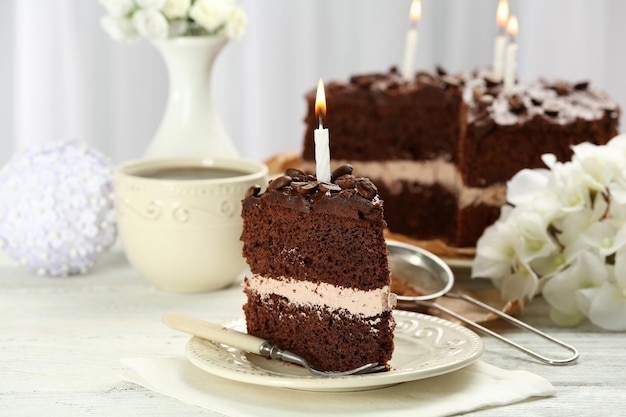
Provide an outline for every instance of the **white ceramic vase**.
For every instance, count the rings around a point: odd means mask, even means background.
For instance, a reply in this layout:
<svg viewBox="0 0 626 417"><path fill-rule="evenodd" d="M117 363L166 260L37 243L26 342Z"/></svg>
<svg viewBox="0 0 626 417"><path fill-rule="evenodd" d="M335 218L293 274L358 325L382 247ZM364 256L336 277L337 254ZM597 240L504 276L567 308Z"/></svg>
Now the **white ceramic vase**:
<svg viewBox="0 0 626 417"><path fill-rule="evenodd" d="M169 95L163 119L153 140L146 152L146 157L168 157L177 156L200 157L222 157L235 158L240 156L217 116L213 103L211 87L212 68L216 57L227 42L226 38L212 37L180 37L153 42L165 61L169 77Z"/></svg>

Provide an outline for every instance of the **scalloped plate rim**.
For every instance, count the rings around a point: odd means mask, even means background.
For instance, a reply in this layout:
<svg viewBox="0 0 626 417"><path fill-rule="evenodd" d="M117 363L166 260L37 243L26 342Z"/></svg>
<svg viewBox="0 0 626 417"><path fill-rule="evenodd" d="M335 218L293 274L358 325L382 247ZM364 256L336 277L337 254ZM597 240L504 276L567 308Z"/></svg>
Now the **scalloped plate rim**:
<svg viewBox="0 0 626 417"><path fill-rule="evenodd" d="M464 327L437 317L396 309L393 314L398 324L395 331L396 349L390 363L392 370L380 373L331 378L311 375L299 366L240 351L208 340L192 337L187 344L186 351L187 359L196 367L211 374L231 380L250 384L310 391L357 391L381 388L401 383L434 377L455 371L470 365L482 355L484 348L481 338L474 332ZM454 355L446 356L429 365L428 360L433 362L433 358L427 357L425 361L417 357L408 366L406 354L399 352L398 346L417 348L424 347L431 348L432 344L428 345L415 334L408 334L403 327L409 320L414 320L420 325L433 326L439 333L441 337L453 337L454 333L462 339L461 348ZM225 322L226 326L245 330L245 319ZM212 359L207 354L227 355L235 360L231 362ZM393 364L397 353L405 364ZM446 348L452 350L454 346Z"/></svg>

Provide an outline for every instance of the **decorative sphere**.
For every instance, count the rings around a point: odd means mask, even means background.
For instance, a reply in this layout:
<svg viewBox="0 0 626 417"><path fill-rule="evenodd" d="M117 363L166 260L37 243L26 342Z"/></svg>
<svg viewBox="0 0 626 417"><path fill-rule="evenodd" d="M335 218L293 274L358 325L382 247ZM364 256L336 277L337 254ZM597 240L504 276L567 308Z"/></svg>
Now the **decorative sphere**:
<svg viewBox="0 0 626 417"><path fill-rule="evenodd" d="M0 246L8 256L40 275L61 276L83 273L92 267L100 253L112 245L116 237L116 228L112 192L113 167L102 154L76 141L53 144L30 149L14 154L0 172Z"/></svg>

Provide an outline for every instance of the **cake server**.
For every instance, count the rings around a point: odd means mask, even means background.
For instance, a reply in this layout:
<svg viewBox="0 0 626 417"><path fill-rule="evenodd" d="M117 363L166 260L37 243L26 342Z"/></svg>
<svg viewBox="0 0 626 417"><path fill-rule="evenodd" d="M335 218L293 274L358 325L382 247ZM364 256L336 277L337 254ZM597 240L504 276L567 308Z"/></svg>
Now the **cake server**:
<svg viewBox="0 0 626 417"><path fill-rule="evenodd" d="M389 263L393 278L401 281L423 294L419 296L397 296L398 304L407 303L417 304L438 309L479 331L487 334L545 363L552 365L566 365L575 362L579 355L578 351L573 347L501 311L465 294L450 292L454 284L454 274L445 262L431 253L415 246L388 240L387 245L389 252ZM515 342L433 301L443 296L464 300L489 311L513 325L531 332L571 352L571 356L562 359L558 358L549 358Z"/></svg>
<svg viewBox="0 0 626 417"><path fill-rule="evenodd" d="M162 318L163 323L168 327L208 340L224 344L248 352L268 357L272 359L278 359L302 366L314 375L328 377L338 377L371 373L383 371L386 367L377 363L370 363L354 369L342 372L332 371L321 371L311 367L305 359L291 352L283 350L261 338L251 335L185 314L174 312L166 312Z"/></svg>

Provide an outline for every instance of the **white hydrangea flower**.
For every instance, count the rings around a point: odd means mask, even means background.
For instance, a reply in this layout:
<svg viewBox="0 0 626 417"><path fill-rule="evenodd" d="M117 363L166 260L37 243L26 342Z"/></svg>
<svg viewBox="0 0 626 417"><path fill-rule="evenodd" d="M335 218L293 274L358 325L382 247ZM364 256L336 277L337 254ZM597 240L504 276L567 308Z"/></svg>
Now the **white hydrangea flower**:
<svg viewBox="0 0 626 417"><path fill-rule="evenodd" d="M159 40L167 38L169 31L169 25L167 20L163 14L157 9L150 8L148 9L143 9L136 11L132 18L132 23L139 34L151 39Z"/></svg>
<svg viewBox="0 0 626 417"><path fill-rule="evenodd" d="M245 32L247 25L247 16L243 9L237 7L233 11L225 26L225 34L228 39L236 40L240 40L243 36Z"/></svg>
<svg viewBox="0 0 626 417"><path fill-rule="evenodd" d="M231 0L196 0L189 11L189 16L208 31L213 32L224 26L230 16L235 8L235 3Z"/></svg>
<svg viewBox="0 0 626 417"><path fill-rule="evenodd" d="M164 7L166 3L166 0L135 0L135 3L141 8L149 8L160 9Z"/></svg>
<svg viewBox="0 0 626 417"><path fill-rule="evenodd" d="M169 37L190 36L218 36L238 41L244 34L247 24L247 16L243 9L237 7L234 0L99 0L107 11L107 15L101 19L101 26L114 40L125 41L141 37L152 39L164 39Z"/></svg>
<svg viewBox="0 0 626 417"><path fill-rule="evenodd" d="M541 158L549 169L522 170L507 183L507 201L513 205L503 209L497 222L486 230L478 242L472 277L490 277L505 299L528 300L540 291L551 306L550 316L554 322L563 325L575 325L586 318L600 327L611 330L626 330L626 265L626 134L614 138L605 146L583 143L572 147L574 154L571 161L559 162L553 154L545 154Z"/></svg>
<svg viewBox="0 0 626 417"><path fill-rule="evenodd" d="M100 0L100 2L104 7L109 15L116 18L125 17L135 8L134 0Z"/></svg>
<svg viewBox="0 0 626 417"><path fill-rule="evenodd" d="M162 13L169 19L173 19L186 18L191 4L191 0L166 0L164 5L161 9Z"/></svg>
<svg viewBox="0 0 626 417"><path fill-rule="evenodd" d="M131 20L127 18L118 18L110 16L103 16L100 22L103 29L111 38L117 41L129 42L138 39L139 35Z"/></svg>

